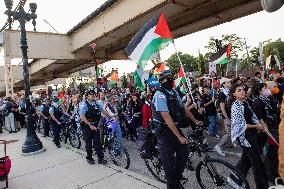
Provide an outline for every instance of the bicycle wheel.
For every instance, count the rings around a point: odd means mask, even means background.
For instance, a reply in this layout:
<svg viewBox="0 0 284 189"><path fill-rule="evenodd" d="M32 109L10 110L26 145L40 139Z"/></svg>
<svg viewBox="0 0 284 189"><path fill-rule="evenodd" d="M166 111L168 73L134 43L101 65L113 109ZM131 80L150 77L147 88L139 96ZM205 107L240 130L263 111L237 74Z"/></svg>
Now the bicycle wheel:
<svg viewBox="0 0 284 189"><path fill-rule="evenodd" d="M234 166L227 162L219 159L212 158L208 158L207 161L207 165L202 162L199 163L196 168L196 177L199 185L202 189L206 189L223 188L229 189L230 188L234 188L231 184L231 179L228 179L234 177L234 180L238 180L238 183L245 189L249 189L250 187L246 178L242 176L239 172Z"/></svg>
<svg viewBox="0 0 284 189"><path fill-rule="evenodd" d="M69 141L72 147L79 149L80 149L81 145L81 142L80 137L77 133L75 129L71 129L69 133Z"/></svg>
<svg viewBox="0 0 284 189"><path fill-rule="evenodd" d="M126 169L128 169L130 165L130 158L128 152L126 148L122 147L121 146L118 141L114 140L112 140L109 145L109 147L108 149L111 159L115 165L122 167Z"/></svg>
<svg viewBox="0 0 284 189"><path fill-rule="evenodd" d="M158 154L157 155L153 155L151 159L144 159L145 164L147 168L155 178L161 182L166 183L165 175L162 164L161 160Z"/></svg>
<svg viewBox="0 0 284 189"><path fill-rule="evenodd" d="M42 120L40 119L39 118L36 122L36 128L38 129L36 129L38 133L43 134L44 133Z"/></svg>

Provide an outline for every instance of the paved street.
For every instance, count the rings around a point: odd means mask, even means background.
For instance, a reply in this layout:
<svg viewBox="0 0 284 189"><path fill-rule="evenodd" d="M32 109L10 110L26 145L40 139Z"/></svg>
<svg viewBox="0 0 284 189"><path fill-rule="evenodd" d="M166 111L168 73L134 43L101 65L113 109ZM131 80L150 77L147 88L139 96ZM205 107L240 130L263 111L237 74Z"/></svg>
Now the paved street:
<svg viewBox="0 0 284 189"><path fill-rule="evenodd" d="M84 141L82 144L81 149L74 149L68 144L59 149L54 146L50 138L42 138L40 133L38 135L47 151L37 155L25 157L20 155L21 147L24 139L25 131L24 129L16 134L9 134L1 135L1 139L12 140L19 140L19 141L8 145L8 153L12 159L12 168L10 176L10 188L23 188L18 186L27 186L25 188L65 188L65 186L69 188L91 188L99 186L102 188L121 188L126 186L129 188L164 188L164 184L156 181L146 167L143 160L140 158L136 144L125 140L126 147L130 155L131 161L129 170L125 170L115 166L109 161L107 166L97 165L91 166L87 164L84 158ZM193 171L188 173L189 181L185 186L188 188L199 188L198 184L195 177L195 172ZM237 163L238 157L232 153L233 154L228 154L225 160L233 164ZM199 157L193 157L192 160L195 168L199 161ZM254 188L253 179L250 172L248 179L252 188ZM220 158L214 151L209 154L213 157ZM215 139L209 138L211 144L217 143ZM227 149L231 152L235 149Z"/></svg>
<svg viewBox="0 0 284 189"><path fill-rule="evenodd" d="M139 189L164 188L163 184L145 176L127 170L121 169L109 163L107 166L104 166L96 164L92 166L88 165L81 153L81 152L63 147L59 149L53 145L52 141L41 137L43 144L47 151L36 155L28 156L21 156L21 147L23 143L25 135L25 129L15 134L0 134L1 139L10 140L19 140L8 145L8 154L12 160L12 168L9 177L9 188L14 189L60 189L85 188L114 189L120 189L131 188ZM0 188L4 187L4 182L0 182ZM3 152L1 150L0 155L3 156Z"/></svg>

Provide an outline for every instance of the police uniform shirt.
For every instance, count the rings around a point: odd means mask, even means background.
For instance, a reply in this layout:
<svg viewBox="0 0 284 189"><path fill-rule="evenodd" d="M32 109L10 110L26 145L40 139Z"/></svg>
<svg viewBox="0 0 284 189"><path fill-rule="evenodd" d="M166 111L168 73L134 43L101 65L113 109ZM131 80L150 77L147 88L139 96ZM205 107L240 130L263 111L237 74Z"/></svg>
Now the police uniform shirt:
<svg viewBox="0 0 284 189"><path fill-rule="evenodd" d="M81 104L79 114L81 115L85 115L88 110L88 106L85 101ZM103 105L100 103L96 101L90 102L88 100L88 103L92 106L93 106L97 105L99 109L99 111L103 111Z"/></svg>
<svg viewBox="0 0 284 189"><path fill-rule="evenodd" d="M46 104L42 104L40 107L39 111L42 112L46 111L45 110L45 106L44 105L48 106ZM54 114L54 109L52 110L53 112Z"/></svg>
<svg viewBox="0 0 284 189"><path fill-rule="evenodd" d="M49 109L49 113L54 114L55 111L53 106L52 105ZM63 111L62 107L60 106L56 107L61 111Z"/></svg>
<svg viewBox="0 0 284 189"><path fill-rule="evenodd" d="M157 112L169 112L169 109L168 108L166 95L159 91L156 91L156 93L154 95L152 102L154 105ZM171 91L166 91L169 92L171 94L175 93L175 95L177 98L181 107L182 107L182 101L177 92L178 91L173 90Z"/></svg>

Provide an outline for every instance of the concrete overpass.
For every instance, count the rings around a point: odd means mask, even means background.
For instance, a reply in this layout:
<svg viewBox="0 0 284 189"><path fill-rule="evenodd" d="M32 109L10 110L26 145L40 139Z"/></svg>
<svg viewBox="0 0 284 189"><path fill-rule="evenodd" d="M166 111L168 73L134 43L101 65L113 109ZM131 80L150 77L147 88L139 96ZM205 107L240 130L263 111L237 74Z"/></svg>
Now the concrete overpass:
<svg viewBox="0 0 284 189"><path fill-rule="evenodd" d="M89 45L94 42L97 44L96 56L100 63L111 60L128 59L124 53L124 49L133 36L147 21L160 12L164 12L167 18L169 25L174 37L177 38L189 34L248 15L262 10L260 0L236 0L232 1L224 0L145 0L109 0L104 4L93 12L69 31L65 34L59 34L32 32L28 32L27 36L28 40L29 50L28 57L35 60L30 63L30 77L32 85L37 85L58 77L68 77L71 73L93 66L93 55ZM21 58L19 43L19 31L4 30L4 43L5 65L8 67L12 58ZM24 85L22 81L8 84L10 89L14 86L20 88ZM9 73L6 68L6 78L10 77Z"/></svg>

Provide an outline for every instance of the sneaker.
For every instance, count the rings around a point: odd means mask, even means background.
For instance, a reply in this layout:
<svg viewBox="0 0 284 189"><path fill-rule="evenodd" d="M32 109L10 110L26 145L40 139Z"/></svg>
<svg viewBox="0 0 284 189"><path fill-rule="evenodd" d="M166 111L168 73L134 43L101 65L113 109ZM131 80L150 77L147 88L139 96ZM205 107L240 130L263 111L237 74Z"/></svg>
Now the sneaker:
<svg viewBox="0 0 284 189"><path fill-rule="evenodd" d="M107 161L104 159L99 159L98 162L98 164L102 164L103 165L107 164Z"/></svg>
<svg viewBox="0 0 284 189"><path fill-rule="evenodd" d="M226 156L224 152L222 150L219 145L216 145L214 148L219 155L223 157L225 157Z"/></svg>
<svg viewBox="0 0 284 189"><path fill-rule="evenodd" d="M87 162L91 165L95 164L95 163L94 159L87 159Z"/></svg>
<svg viewBox="0 0 284 189"><path fill-rule="evenodd" d="M228 184L235 189L244 189L246 188L242 185L245 184L232 173L227 179Z"/></svg>

